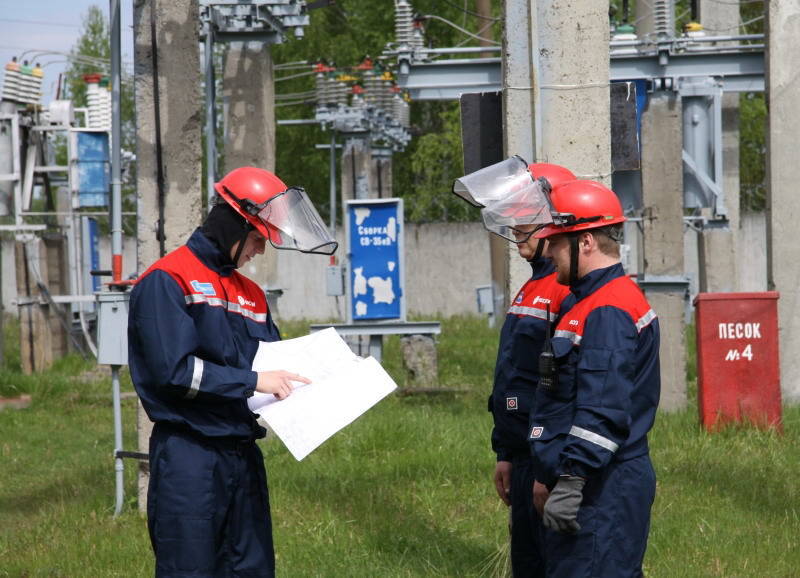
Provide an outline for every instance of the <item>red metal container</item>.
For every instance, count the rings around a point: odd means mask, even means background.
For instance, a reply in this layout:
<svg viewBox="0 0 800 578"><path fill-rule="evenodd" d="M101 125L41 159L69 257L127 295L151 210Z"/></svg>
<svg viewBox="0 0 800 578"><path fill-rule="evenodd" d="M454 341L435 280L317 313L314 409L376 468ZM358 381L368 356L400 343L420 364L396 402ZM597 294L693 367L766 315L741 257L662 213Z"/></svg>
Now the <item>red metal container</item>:
<svg viewBox="0 0 800 578"><path fill-rule="evenodd" d="M695 298L696 318L698 399L701 423L707 430L712 431L729 422L749 422L763 428L772 427L782 431L779 350L777 311L778 292L754 293L701 293Z"/></svg>

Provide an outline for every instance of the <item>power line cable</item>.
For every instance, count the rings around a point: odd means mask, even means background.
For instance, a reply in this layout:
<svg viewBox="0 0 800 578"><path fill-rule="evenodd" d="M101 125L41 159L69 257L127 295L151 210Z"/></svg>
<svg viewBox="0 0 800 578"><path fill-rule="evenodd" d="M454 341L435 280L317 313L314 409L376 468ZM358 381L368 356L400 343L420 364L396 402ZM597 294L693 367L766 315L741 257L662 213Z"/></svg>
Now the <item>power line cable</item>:
<svg viewBox="0 0 800 578"><path fill-rule="evenodd" d="M82 25L51 22L30 20L7 18L0 18L0 22L6 22L23 24L27 24L48 26L63 27L80 29Z"/></svg>
<svg viewBox="0 0 800 578"><path fill-rule="evenodd" d="M449 25L454 28L467 35L473 38L491 43L491 44L499 46L501 44L490 39L476 35L469 31L446 19L436 15L430 15L426 15L425 18L430 19L438 20Z"/></svg>
<svg viewBox="0 0 800 578"><path fill-rule="evenodd" d="M488 17L479 13L474 12L467 9L459 6L453 3L448 0L441 0L446 4L463 12L468 15L476 17L481 19L488 20L494 22L500 21L502 19L493 17Z"/></svg>

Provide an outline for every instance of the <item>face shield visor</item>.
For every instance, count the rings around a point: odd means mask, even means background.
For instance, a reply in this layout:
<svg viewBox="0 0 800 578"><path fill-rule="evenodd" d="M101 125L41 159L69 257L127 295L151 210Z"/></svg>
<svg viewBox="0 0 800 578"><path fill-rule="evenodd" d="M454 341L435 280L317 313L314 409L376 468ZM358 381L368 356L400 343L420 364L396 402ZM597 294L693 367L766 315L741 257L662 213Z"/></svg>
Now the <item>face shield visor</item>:
<svg viewBox="0 0 800 578"><path fill-rule="evenodd" d="M453 186L453 193L477 207L484 207L489 203L506 197L517 191L525 189L533 183L533 179L528 169L528 164L520 157L515 155L505 160L456 179Z"/></svg>
<svg viewBox="0 0 800 578"><path fill-rule="evenodd" d="M547 185L541 180L530 180L527 185L519 188L502 198L489 202L481 211L485 228L491 232L505 239L518 243L525 242L537 229L553 222Z"/></svg>
<svg viewBox="0 0 800 578"><path fill-rule="evenodd" d="M338 244L330 235L327 228L304 190L298 187L290 187L284 192L274 197L262 205L254 208L256 217L266 228L270 242L276 249L297 250L306 253L313 253L331 255L336 251Z"/></svg>

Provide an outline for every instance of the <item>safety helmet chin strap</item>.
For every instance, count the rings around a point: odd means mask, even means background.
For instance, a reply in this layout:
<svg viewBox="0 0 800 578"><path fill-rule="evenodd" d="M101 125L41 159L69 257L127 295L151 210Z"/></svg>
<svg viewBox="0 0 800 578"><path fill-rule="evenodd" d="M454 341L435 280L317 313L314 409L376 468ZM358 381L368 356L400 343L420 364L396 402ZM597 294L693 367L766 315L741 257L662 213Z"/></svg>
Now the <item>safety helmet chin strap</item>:
<svg viewBox="0 0 800 578"><path fill-rule="evenodd" d="M534 263L538 261L541 257L543 252L545 240L543 239L539 239L533 256L530 261Z"/></svg>
<svg viewBox="0 0 800 578"><path fill-rule="evenodd" d="M578 262L579 256L578 237L580 233L569 234L570 246L570 261L569 284L572 287L578 280Z"/></svg>
<svg viewBox="0 0 800 578"><path fill-rule="evenodd" d="M243 236L240 240L235 254L233 257L233 264L235 268L238 268L238 262L240 258L247 240L249 234L252 230L256 229L248 222L244 230Z"/></svg>

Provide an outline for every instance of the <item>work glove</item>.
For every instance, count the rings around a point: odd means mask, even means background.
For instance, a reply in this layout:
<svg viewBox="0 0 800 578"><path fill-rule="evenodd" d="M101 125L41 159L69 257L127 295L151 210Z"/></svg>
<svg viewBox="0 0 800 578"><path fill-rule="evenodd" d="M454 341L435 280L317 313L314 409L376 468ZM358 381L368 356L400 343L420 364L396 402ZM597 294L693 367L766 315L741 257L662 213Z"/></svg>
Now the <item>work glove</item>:
<svg viewBox="0 0 800 578"><path fill-rule="evenodd" d="M545 504L543 514L543 523L546 528L563 533L573 534L580 530L580 526L577 522L577 515L582 499L582 490L585 484L585 479L577 476L569 475L561 475Z"/></svg>

